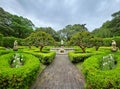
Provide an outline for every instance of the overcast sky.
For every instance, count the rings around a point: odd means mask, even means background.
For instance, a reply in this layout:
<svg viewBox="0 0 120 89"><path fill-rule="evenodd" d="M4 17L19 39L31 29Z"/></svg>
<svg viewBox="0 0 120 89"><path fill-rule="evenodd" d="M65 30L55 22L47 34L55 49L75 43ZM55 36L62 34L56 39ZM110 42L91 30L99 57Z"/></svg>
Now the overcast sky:
<svg viewBox="0 0 120 89"><path fill-rule="evenodd" d="M5 10L13 14L19 15L29 19L34 23L36 27L51 27L56 30L59 30L65 27L66 25L71 24L71 25L76 24L85 24L89 31L91 31L96 28L98 28L106 21L112 19L111 14L120 10L120 0L0 0L0 7L1 7Z"/></svg>

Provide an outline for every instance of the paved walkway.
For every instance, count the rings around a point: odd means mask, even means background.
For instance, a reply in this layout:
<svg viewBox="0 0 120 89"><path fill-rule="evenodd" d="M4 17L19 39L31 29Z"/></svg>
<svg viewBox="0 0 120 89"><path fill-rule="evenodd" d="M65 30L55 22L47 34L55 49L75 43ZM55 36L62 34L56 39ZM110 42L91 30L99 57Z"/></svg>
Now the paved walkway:
<svg viewBox="0 0 120 89"><path fill-rule="evenodd" d="M33 89L84 89L84 79L81 73L69 60L67 55L56 55L56 57L53 63L46 68L38 77L36 83L30 88Z"/></svg>

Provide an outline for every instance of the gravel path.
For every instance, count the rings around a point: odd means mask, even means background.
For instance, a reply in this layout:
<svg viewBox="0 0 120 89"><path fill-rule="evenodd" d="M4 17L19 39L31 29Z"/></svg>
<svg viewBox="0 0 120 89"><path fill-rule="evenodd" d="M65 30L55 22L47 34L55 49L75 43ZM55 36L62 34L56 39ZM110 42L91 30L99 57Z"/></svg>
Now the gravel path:
<svg viewBox="0 0 120 89"><path fill-rule="evenodd" d="M70 62L67 55L56 55L56 57L53 63L46 68L38 77L35 83L31 88L32 89L84 89L84 82L85 84L84 79L82 73Z"/></svg>

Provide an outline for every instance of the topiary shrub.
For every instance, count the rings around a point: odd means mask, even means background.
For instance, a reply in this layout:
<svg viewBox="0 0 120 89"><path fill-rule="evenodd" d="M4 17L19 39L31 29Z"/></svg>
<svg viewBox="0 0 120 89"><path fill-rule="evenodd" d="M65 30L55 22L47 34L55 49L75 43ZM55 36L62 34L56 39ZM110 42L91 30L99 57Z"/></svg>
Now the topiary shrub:
<svg viewBox="0 0 120 89"><path fill-rule="evenodd" d="M10 64L12 59L10 58L12 57L14 53L10 53L5 55L0 56L0 89L29 89L29 87L33 81L36 77L38 73L40 66L39 59L38 59L32 55L23 53L21 54L24 56L25 60L24 65L22 67L18 68L11 68Z"/></svg>
<svg viewBox="0 0 120 89"><path fill-rule="evenodd" d="M117 63L116 67L114 69L110 70L101 70L100 65L100 61L105 54L97 55L92 56L90 57L86 60L84 62L82 66L82 71L84 74L86 81L86 89L120 89L120 75L119 77L120 73L119 74L120 66L120 58L119 53L115 53L117 54L113 54L115 55L115 59Z"/></svg>

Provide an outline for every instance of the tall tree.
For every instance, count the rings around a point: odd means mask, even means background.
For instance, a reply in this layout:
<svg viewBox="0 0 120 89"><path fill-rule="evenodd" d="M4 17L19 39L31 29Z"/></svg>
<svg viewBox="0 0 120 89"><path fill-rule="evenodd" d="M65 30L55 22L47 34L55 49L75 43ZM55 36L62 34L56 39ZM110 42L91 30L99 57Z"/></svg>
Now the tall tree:
<svg viewBox="0 0 120 89"><path fill-rule="evenodd" d="M92 38L92 34L91 36L90 32L81 32L74 34L71 39L70 42L71 45L76 45L80 47L82 50L84 54L86 51L86 49L85 51L86 47L90 45L89 42L90 44L90 39Z"/></svg>
<svg viewBox="0 0 120 89"><path fill-rule="evenodd" d="M51 35L50 35L47 33L40 31L32 33L31 32L30 36L25 39L25 41L31 45L40 46L40 52L41 52L44 46L49 45L54 45L55 42Z"/></svg>
<svg viewBox="0 0 120 89"><path fill-rule="evenodd" d="M73 25L67 25L66 27L59 31L58 32L60 35L61 39L63 39L67 41L69 41L72 36L73 35L78 32L81 32L88 31L86 27L85 28L85 24L80 25L82 24L75 24Z"/></svg>
<svg viewBox="0 0 120 89"><path fill-rule="evenodd" d="M21 16L13 15L5 11L1 8L0 9L0 33L4 35L5 36L13 36L19 38L24 38L28 36L31 32L33 32L34 25L31 21L26 18L24 18Z"/></svg>
<svg viewBox="0 0 120 89"><path fill-rule="evenodd" d="M103 24L100 28L96 29L92 32L93 34L99 37L105 37L103 38L109 37L120 36L120 11L113 13L112 16L113 17L111 21L107 21L104 23Z"/></svg>
<svg viewBox="0 0 120 89"><path fill-rule="evenodd" d="M56 41L60 41L60 36L55 30L50 27L39 27L38 29L37 27L35 31L42 31L47 33L51 35L55 40Z"/></svg>

